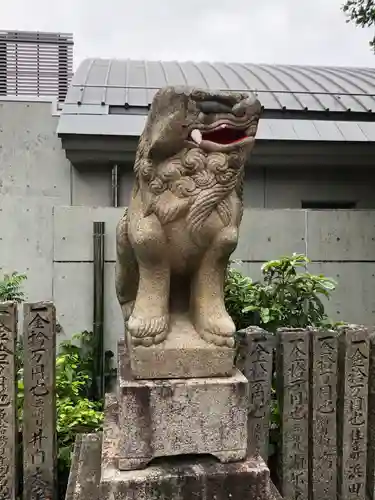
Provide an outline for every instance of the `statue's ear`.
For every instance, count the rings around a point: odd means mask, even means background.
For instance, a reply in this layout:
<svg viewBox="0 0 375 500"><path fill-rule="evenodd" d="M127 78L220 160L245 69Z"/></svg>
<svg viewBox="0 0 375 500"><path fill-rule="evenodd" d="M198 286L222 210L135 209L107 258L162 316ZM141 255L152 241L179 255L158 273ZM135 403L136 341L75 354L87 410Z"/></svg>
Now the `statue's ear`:
<svg viewBox="0 0 375 500"><path fill-rule="evenodd" d="M184 141L187 139L186 110L179 108L166 115L160 115L160 118L151 125L150 146L149 155L151 159L161 159L170 157L180 151L183 146Z"/></svg>

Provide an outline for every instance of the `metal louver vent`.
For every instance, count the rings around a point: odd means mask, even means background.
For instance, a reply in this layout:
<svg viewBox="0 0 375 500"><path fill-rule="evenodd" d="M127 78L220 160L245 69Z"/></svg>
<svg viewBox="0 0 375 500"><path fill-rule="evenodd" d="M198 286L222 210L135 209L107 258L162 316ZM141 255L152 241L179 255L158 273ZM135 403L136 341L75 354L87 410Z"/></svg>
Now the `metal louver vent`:
<svg viewBox="0 0 375 500"><path fill-rule="evenodd" d="M73 34L37 32L15 31L0 31L0 96L39 96L44 97L53 96L61 102L65 99L72 76L73 66Z"/></svg>

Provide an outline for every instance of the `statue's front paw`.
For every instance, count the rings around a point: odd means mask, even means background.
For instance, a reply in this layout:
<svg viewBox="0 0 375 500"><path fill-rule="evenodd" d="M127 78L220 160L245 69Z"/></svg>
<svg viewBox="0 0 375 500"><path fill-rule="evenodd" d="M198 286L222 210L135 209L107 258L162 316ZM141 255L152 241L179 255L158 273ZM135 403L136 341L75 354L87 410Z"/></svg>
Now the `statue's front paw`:
<svg viewBox="0 0 375 500"><path fill-rule="evenodd" d="M208 317L203 321L198 321L197 330L200 335L206 342L214 344L218 346L233 348L235 344L234 335L236 329L232 319L227 313L220 315L213 315Z"/></svg>
<svg viewBox="0 0 375 500"><path fill-rule="evenodd" d="M147 347L161 343L166 339L169 329L169 319L167 315L163 316L146 318L148 317L138 317L130 316L130 317L127 323L127 329L131 336L133 344Z"/></svg>

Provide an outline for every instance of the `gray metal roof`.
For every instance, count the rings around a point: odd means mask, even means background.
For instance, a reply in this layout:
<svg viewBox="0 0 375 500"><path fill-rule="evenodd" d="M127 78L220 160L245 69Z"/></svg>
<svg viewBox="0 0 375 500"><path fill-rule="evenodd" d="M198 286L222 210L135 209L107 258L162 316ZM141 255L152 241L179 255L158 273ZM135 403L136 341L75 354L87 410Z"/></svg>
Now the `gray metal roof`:
<svg viewBox="0 0 375 500"><path fill-rule="evenodd" d="M237 63L177 62L144 61L105 59L87 59L82 62L73 77L66 101L66 105L113 106L125 106L145 107L150 103L157 89L166 85L186 85L217 90L254 90L259 93L259 97L265 109L311 110L318 111L327 110L340 112L348 110L360 112L375 109L375 69L368 68L320 67L279 65L261 65Z"/></svg>
<svg viewBox="0 0 375 500"><path fill-rule="evenodd" d="M156 91L166 85L186 85L219 90L256 91L265 109L276 113L277 117L265 115L261 118L257 138L267 140L283 140L375 142L375 69L366 68L321 67L241 64L243 63L222 63L164 62L121 60L87 59L81 63L73 77L60 118L57 131L59 135L104 135L137 137L142 132L149 106ZM295 116L285 120L284 110L292 112L303 112L304 119L299 119ZM346 122L350 114L351 120Z"/></svg>

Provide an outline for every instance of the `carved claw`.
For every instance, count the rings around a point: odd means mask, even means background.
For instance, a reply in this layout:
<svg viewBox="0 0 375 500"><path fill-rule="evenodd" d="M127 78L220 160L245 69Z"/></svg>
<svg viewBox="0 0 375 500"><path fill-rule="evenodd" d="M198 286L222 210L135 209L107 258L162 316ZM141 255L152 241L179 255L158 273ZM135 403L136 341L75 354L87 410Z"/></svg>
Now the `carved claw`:
<svg viewBox="0 0 375 500"><path fill-rule="evenodd" d="M231 318L227 315L224 315L218 318L208 320L210 321L205 325L198 325L197 330L202 339L209 343L222 347L233 348L235 344L234 335L235 330L235 326Z"/></svg>
<svg viewBox="0 0 375 500"><path fill-rule="evenodd" d="M202 339L211 344L212 344L216 345L220 347L224 347L233 348L235 344L235 341L233 336L229 337L225 337L220 335L211 334L213 333L206 331L204 331L199 332L199 333Z"/></svg>
<svg viewBox="0 0 375 500"><path fill-rule="evenodd" d="M165 340L169 332L169 320L168 316L155 317L144 319L146 318L138 318L131 315L127 323L127 328L132 338L133 344L147 347L159 344Z"/></svg>

